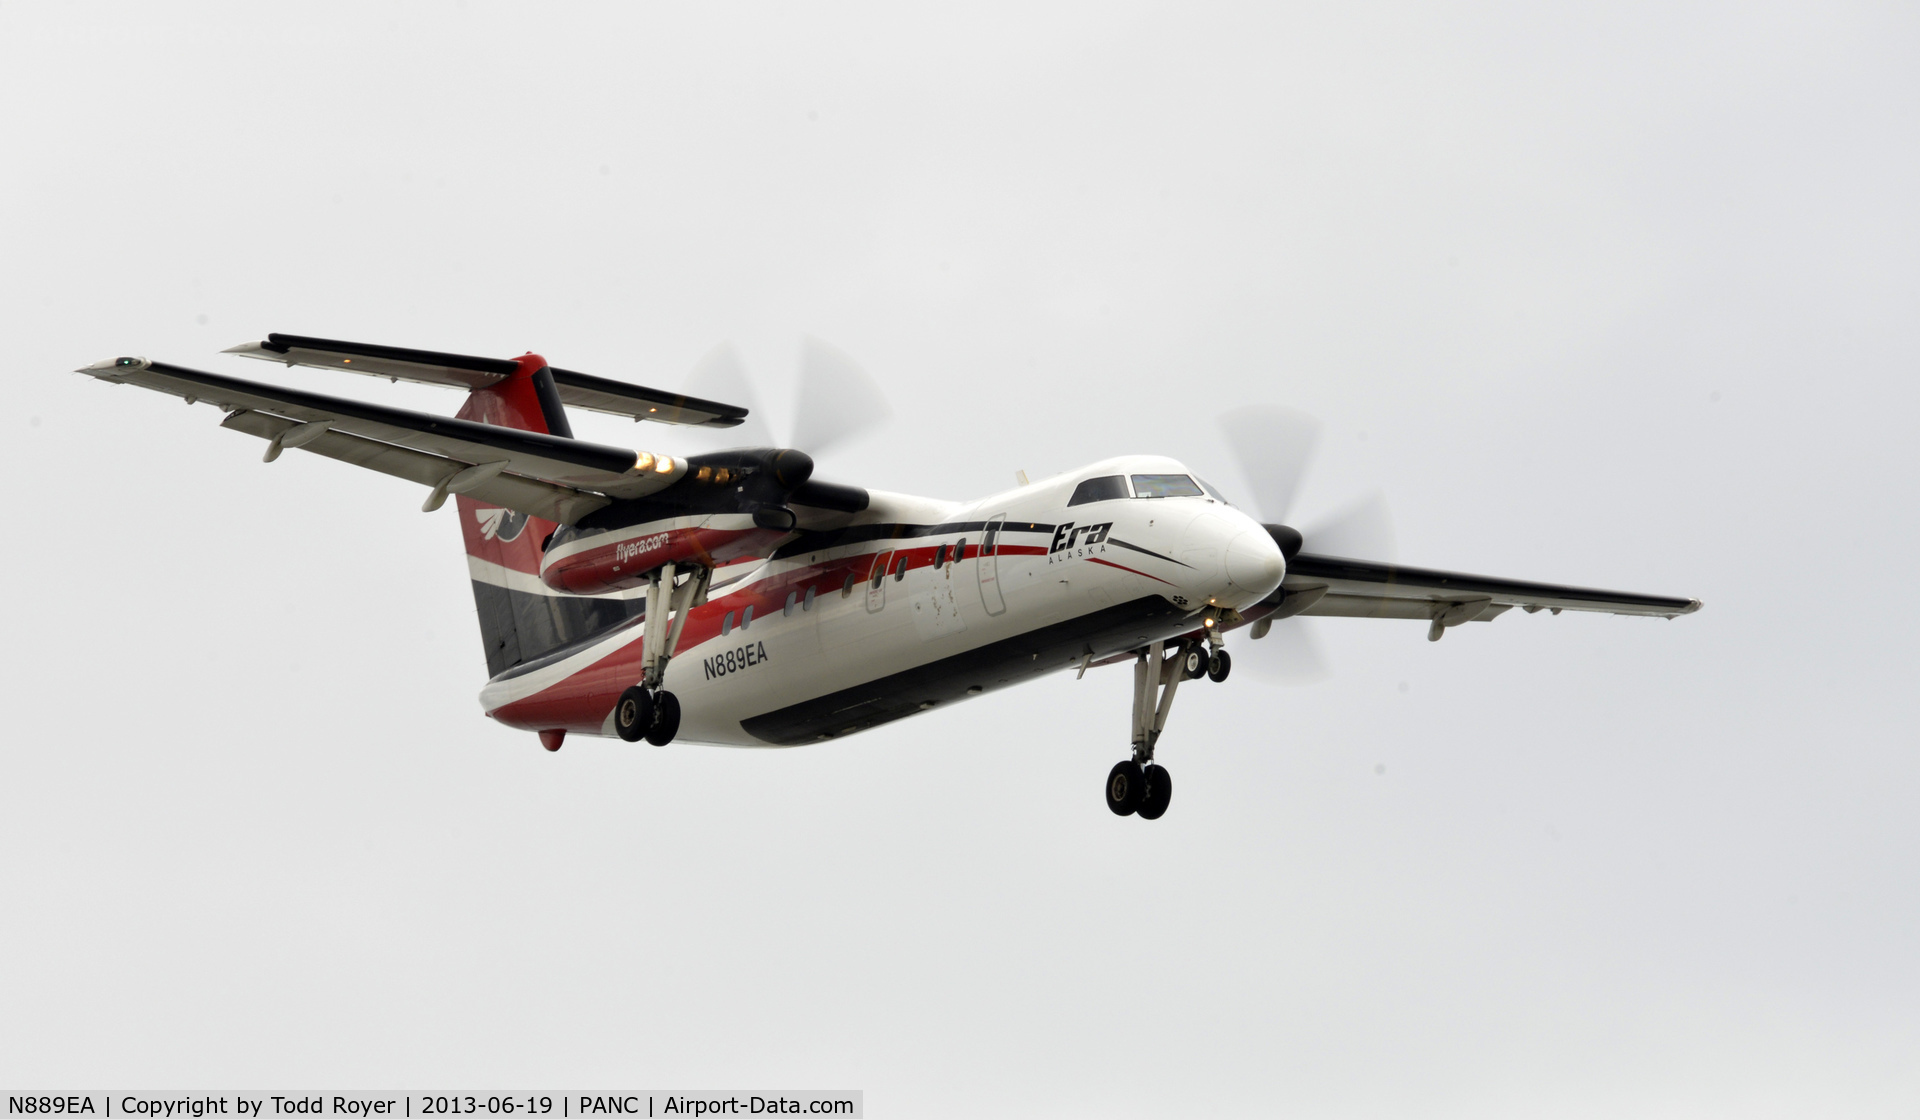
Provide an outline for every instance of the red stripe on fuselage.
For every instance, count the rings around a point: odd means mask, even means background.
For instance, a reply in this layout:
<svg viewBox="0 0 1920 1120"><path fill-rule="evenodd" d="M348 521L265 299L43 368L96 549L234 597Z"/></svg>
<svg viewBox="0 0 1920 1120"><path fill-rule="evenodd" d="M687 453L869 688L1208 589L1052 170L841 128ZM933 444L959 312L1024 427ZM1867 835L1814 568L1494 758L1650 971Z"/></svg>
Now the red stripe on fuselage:
<svg viewBox="0 0 1920 1120"><path fill-rule="evenodd" d="M1090 562L1114 568L1161 582L1170 586L1175 586L1170 582L1129 567L1095 557L1088 557Z"/></svg>
<svg viewBox="0 0 1920 1120"><path fill-rule="evenodd" d="M722 625L730 613L734 623L726 639L752 631L745 614L750 607L755 621L784 610L788 594L794 595L797 610L811 587L816 595L865 593L877 570L885 581L894 581L898 558L907 557L907 570L932 566L941 544L877 550L784 571L714 598L691 611L673 655L684 656L706 644L722 640ZM643 644L635 639L596 662L533 695L505 705L487 714L506 725L531 730L560 728L598 734L621 691L639 681ZM1045 556L1045 547L1000 544L995 555ZM978 547L970 544L963 557L949 544L945 548L949 565L964 559L981 559Z"/></svg>

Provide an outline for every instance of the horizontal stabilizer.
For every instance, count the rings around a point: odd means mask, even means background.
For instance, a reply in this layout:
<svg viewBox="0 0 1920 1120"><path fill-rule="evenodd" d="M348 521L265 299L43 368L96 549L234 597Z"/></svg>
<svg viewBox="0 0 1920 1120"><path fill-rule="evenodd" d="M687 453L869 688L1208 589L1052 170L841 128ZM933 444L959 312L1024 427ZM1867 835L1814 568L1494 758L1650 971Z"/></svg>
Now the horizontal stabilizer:
<svg viewBox="0 0 1920 1120"><path fill-rule="evenodd" d="M379 377L472 390L492 385L516 370L516 361L275 333L263 340L233 346L224 352L284 364L343 370ZM556 368L550 370L563 405L645 420L682 425L727 428L739 425L749 413L746 408Z"/></svg>

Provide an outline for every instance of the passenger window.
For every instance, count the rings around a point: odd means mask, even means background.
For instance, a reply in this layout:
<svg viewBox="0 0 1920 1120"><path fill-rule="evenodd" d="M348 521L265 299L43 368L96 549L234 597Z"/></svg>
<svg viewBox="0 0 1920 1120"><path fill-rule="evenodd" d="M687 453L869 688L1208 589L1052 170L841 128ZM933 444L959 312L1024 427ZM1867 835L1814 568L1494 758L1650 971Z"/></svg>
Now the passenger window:
<svg viewBox="0 0 1920 1120"><path fill-rule="evenodd" d="M965 559L967 543L963 537L956 545L953 559L957 563Z"/></svg>
<svg viewBox="0 0 1920 1120"><path fill-rule="evenodd" d="M886 560L884 555L876 559L870 582L870 589L876 590L880 588L886 572Z"/></svg>
<svg viewBox="0 0 1920 1120"><path fill-rule="evenodd" d="M785 600L783 611L783 617L788 617L792 614L798 598L798 592L794 591L789 593Z"/></svg>
<svg viewBox="0 0 1920 1120"><path fill-rule="evenodd" d="M729 611L724 616L721 628L721 634L723 637L729 635L733 628L735 616L734 612Z"/></svg>
<svg viewBox="0 0 1920 1120"><path fill-rule="evenodd" d="M749 628L753 615L753 607L750 605L745 608L740 627L743 632Z"/></svg>
<svg viewBox="0 0 1920 1120"><path fill-rule="evenodd" d="M943 543L937 549L933 563L933 567L937 570L945 566L949 548L947 544Z"/></svg>
<svg viewBox="0 0 1920 1120"><path fill-rule="evenodd" d="M1140 498L1156 498L1190 496L1204 496L1204 492L1188 476L1180 474L1150 475L1132 475L1135 495Z"/></svg>
<svg viewBox="0 0 1920 1120"><path fill-rule="evenodd" d="M895 581L903 580L908 566L908 556L904 553L900 553L896 559L894 569L894 577Z"/></svg>
<svg viewBox="0 0 1920 1120"><path fill-rule="evenodd" d="M803 611L810 611L815 598L815 587L810 585L806 590L802 606Z"/></svg>
<svg viewBox="0 0 1920 1120"><path fill-rule="evenodd" d="M1124 476L1115 475L1087 479L1078 484L1067 505L1071 506L1107 500L1128 498Z"/></svg>
<svg viewBox="0 0 1920 1120"><path fill-rule="evenodd" d="M856 581L856 576L850 572L844 579L841 595L845 598L850 596Z"/></svg>
<svg viewBox="0 0 1920 1120"><path fill-rule="evenodd" d="M980 551L980 556L990 556L994 554L998 531L998 526L986 529Z"/></svg>

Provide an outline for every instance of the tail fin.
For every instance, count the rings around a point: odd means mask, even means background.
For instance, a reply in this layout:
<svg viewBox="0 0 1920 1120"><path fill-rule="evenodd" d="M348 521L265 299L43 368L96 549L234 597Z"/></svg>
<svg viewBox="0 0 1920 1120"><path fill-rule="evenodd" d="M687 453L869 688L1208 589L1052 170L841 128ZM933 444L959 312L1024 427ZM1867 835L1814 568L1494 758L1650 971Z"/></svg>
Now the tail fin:
<svg viewBox="0 0 1920 1120"><path fill-rule="evenodd" d="M557 526L552 522L458 496L456 501L490 676L643 613L644 598L585 598L556 593L540 580L539 569L545 542ZM571 429L545 359L529 353L515 362L516 370L497 382L472 390L456 417L505 427L571 437Z"/></svg>

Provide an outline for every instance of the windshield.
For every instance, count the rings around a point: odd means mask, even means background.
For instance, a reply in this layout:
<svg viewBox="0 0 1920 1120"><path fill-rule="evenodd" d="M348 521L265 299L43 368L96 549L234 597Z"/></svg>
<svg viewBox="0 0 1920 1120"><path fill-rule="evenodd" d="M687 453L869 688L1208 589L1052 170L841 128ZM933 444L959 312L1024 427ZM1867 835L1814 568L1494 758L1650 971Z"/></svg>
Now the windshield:
<svg viewBox="0 0 1920 1120"><path fill-rule="evenodd" d="M1232 504L1219 489L1198 476L1194 476L1194 480L1204 489L1208 496L1221 503L1231 506Z"/></svg>
<svg viewBox="0 0 1920 1120"><path fill-rule="evenodd" d="M1139 498L1155 498L1193 496L1204 496L1204 492L1189 476L1182 474L1137 474L1132 476L1135 496Z"/></svg>
<svg viewBox="0 0 1920 1120"><path fill-rule="evenodd" d="M1112 499L1124 499L1128 497L1124 478L1118 474L1087 479L1078 485L1069 500L1068 505L1071 506Z"/></svg>

